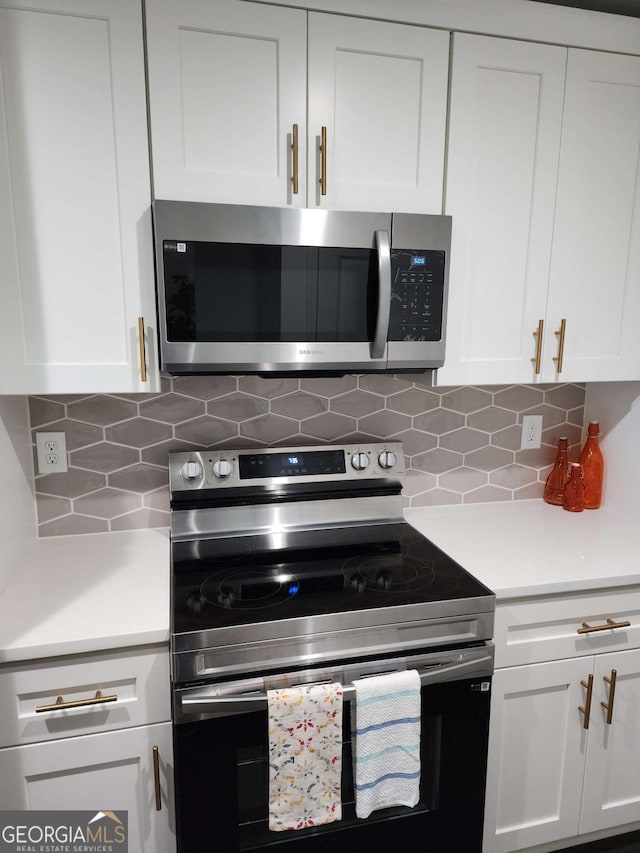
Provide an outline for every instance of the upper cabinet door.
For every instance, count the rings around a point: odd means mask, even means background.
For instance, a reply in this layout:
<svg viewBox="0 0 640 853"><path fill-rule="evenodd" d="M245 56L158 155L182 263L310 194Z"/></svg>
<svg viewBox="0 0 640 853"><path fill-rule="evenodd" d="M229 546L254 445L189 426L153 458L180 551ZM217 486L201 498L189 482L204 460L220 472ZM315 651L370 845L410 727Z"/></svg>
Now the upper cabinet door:
<svg viewBox="0 0 640 853"><path fill-rule="evenodd" d="M438 371L438 385L508 382L531 382L535 380L536 330L541 319L545 317L561 127L566 54L565 48L455 33L453 47L445 210L453 219L445 366Z"/></svg>
<svg viewBox="0 0 640 853"><path fill-rule="evenodd" d="M563 381L640 379L640 336L637 329L640 316L640 185L638 153L640 149L640 58L571 49L569 54L548 310L549 327L545 347L556 357L558 345L553 334L566 318L563 370L552 378Z"/></svg>
<svg viewBox="0 0 640 853"><path fill-rule="evenodd" d="M448 70L449 33L421 28L331 15L309 13L309 162L308 207L320 206L332 209L381 210L408 212L441 213ZM325 166L326 194L321 194L322 162ZM326 150L321 153L322 128L326 128Z"/></svg>
<svg viewBox="0 0 640 853"><path fill-rule="evenodd" d="M224 0L185 0L179 3L168 3L164 0L146 0L147 40L154 193L156 198L248 204L305 206L306 168L306 11ZM298 193L293 192L294 153L291 149L295 124L298 132Z"/></svg>
<svg viewBox="0 0 640 853"><path fill-rule="evenodd" d="M148 148L141 8L127 0L0 0L0 359L3 365L0 393L53 393L155 390L158 382L155 336L145 323L155 321ZM139 358L138 317L142 317L150 362L146 381L142 382Z"/></svg>

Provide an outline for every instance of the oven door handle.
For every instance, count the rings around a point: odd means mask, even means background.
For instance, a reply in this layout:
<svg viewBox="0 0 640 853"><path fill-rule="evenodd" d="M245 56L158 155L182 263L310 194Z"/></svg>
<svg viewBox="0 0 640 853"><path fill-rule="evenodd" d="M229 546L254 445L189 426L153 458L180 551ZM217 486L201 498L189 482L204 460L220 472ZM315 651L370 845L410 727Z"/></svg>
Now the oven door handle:
<svg viewBox="0 0 640 853"><path fill-rule="evenodd" d="M223 713L227 715L257 711L268 709L267 692L253 691L242 694L211 695L201 692L197 695L181 697L180 702L181 711L185 714L197 714L211 712ZM458 675L471 668L476 668L485 664L493 665L493 655L488 655L454 664L437 664L418 671L421 683L425 685L435 678L439 681L444 681L449 674ZM345 684L343 688L343 701L356 700L356 687L352 684ZM320 682L307 682L299 684L289 685L290 687L305 686L315 683L331 683L325 679ZM368 677L363 673L364 678Z"/></svg>

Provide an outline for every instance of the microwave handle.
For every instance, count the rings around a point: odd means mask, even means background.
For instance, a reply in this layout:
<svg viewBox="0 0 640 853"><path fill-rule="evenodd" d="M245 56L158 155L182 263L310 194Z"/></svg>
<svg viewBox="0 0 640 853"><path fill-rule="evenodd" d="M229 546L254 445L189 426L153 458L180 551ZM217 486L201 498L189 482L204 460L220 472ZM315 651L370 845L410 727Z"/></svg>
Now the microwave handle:
<svg viewBox="0 0 640 853"><path fill-rule="evenodd" d="M374 336L373 340L370 345L370 358L381 359L384 355L388 334L391 300L391 258L389 234L383 230L375 230L375 244L378 260L378 311Z"/></svg>

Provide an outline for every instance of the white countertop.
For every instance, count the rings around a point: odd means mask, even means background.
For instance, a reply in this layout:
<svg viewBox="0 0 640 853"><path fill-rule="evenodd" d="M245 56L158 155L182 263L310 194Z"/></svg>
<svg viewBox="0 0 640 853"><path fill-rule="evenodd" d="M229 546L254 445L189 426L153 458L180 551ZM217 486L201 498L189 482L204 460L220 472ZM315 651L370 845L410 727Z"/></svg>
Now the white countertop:
<svg viewBox="0 0 640 853"><path fill-rule="evenodd" d="M169 534L167 529L42 538L35 543L22 565L13 574L0 595L0 663L169 642ZM406 509L405 519L496 593L497 600L640 584L640 553L637 521L606 509L569 513L536 500Z"/></svg>
<svg viewBox="0 0 640 853"><path fill-rule="evenodd" d="M538 500L521 501L405 509L405 519L496 593L496 600L640 584L640 541L638 520L605 509L572 513Z"/></svg>
<svg viewBox="0 0 640 853"><path fill-rule="evenodd" d="M0 662L24 660L165 642L169 641L169 529L143 530L44 538L37 540L21 565L9 579L0 596Z"/></svg>

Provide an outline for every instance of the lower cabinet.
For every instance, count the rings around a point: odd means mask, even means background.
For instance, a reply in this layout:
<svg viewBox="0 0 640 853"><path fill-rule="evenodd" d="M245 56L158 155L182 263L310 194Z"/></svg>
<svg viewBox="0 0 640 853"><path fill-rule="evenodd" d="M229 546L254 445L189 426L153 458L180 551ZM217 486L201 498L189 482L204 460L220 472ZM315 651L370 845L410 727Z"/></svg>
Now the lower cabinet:
<svg viewBox="0 0 640 853"><path fill-rule="evenodd" d="M172 729L170 721L158 724L33 744L0 750L0 799L3 809L128 811L129 853L175 853L175 838L173 790Z"/></svg>
<svg viewBox="0 0 640 853"><path fill-rule="evenodd" d="M129 853L176 853L172 733L170 702L169 654L166 645L160 644L7 664L0 667L0 809L37 810L128 811Z"/></svg>
<svg viewBox="0 0 640 853"><path fill-rule="evenodd" d="M602 655L595 658L592 713L587 748L583 802L580 823L580 833L586 833L640 820L640 649L626 652ZM603 701L609 708L601 707Z"/></svg>
<svg viewBox="0 0 640 853"><path fill-rule="evenodd" d="M635 829L640 821L640 777L638 759L640 752L640 649L600 652L608 647L620 645L633 634L633 625L616 613L612 621L629 626L577 636L581 621L573 628L575 657L497 668L494 679L490 731L483 853L507 853L549 844L544 850L560 849L563 838L575 845L580 837L595 833L614 835ZM556 636L556 649L568 642L568 636L562 637L567 620L560 616L561 606L556 617L540 624L540 632L526 619L513 626L512 636L518 636L508 656L519 643L524 657L532 653L527 647L546 641L544 634ZM496 647L496 661L500 667L500 646ZM588 625L599 623L585 619ZM606 627L606 618L599 617Z"/></svg>

